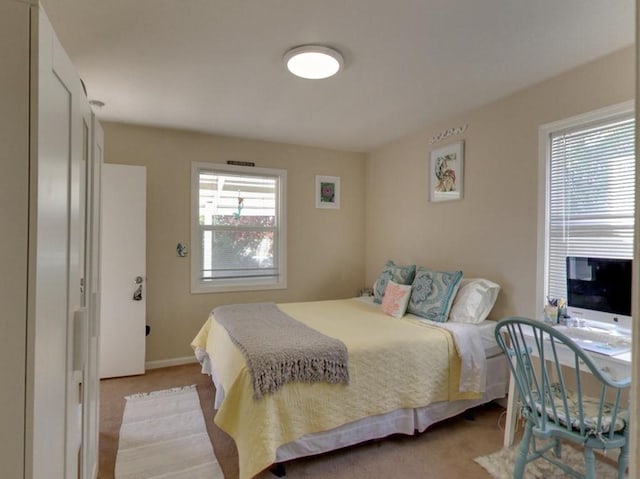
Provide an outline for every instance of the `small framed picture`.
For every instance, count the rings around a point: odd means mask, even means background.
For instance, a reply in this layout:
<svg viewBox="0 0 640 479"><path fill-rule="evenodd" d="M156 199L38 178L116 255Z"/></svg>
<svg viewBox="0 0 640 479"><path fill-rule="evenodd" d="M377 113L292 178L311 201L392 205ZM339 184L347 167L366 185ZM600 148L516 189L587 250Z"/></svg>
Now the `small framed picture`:
<svg viewBox="0 0 640 479"><path fill-rule="evenodd" d="M464 142L460 141L434 150L430 153L429 168L429 198L431 202L436 202L462 199L463 190Z"/></svg>
<svg viewBox="0 0 640 479"><path fill-rule="evenodd" d="M316 175L316 189L315 196L316 208L339 209L340 207L340 177L328 176L324 176Z"/></svg>

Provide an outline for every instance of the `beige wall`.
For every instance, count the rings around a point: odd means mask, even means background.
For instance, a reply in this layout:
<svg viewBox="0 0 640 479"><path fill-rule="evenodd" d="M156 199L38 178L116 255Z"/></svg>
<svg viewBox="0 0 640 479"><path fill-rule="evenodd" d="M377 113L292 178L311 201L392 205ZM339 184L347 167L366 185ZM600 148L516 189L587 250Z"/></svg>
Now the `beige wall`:
<svg viewBox="0 0 640 479"><path fill-rule="evenodd" d="M29 5L25 3L0 1L0 56L2 63L0 75L0 163L2 170L0 177L0 302L2 308L0 315L0 424L3 430L0 439L0 478L23 478L24 464L26 363L27 305L29 158L29 72L30 52Z"/></svg>
<svg viewBox="0 0 640 479"><path fill-rule="evenodd" d="M192 354L189 344L214 307L221 304L264 301L284 302L329 299L353 296L362 285L364 274L364 155L360 154L186 132L104 122L105 138L105 162L147 166L147 322L151 327L151 334L147 340L147 361L186 357ZM288 247L288 288L284 290L238 293L191 294L189 283L190 259L176 256L176 244L190 242L190 169L192 160L224 163L229 160L256 162L256 166L287 169ZM341 210L315 209L315 175L341 176Z"/></svg>
<svg viewBox="0 0 640 479"><path fill-rule="evenodd" d="M413 263L439 269L461 269L467 277L482 276L498 282L503 288L492 316L496 318L509 314L535 315L538 195L538 126L634 98L634 50L630 47L484 107L427 127L417 133L369 154L366 169L366 282L372 283L385 260L393 259L401 263ZM465 141L464 200L439 203L428 203L427 162L430 150L461 139ZM433 145L429 143L430 138L445 129L468 124L467 132Z"/></svg>

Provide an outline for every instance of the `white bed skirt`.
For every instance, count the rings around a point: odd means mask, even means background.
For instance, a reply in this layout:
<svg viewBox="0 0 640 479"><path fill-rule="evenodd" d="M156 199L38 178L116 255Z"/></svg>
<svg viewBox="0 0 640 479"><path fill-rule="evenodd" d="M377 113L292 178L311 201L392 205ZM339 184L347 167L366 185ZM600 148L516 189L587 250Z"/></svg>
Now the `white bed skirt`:
<svg viewBox="0 0 640 479"><path fill-rule="evenodd" d="M508 366L504 355L501 354L487 359L487 381L486 390L482 398L470 400L448 401L437 402L425 407L414 409L400 409L385 414L367 417L327 431L309 434L278 448L276 455L276 462L282 462L298 458L327 452L374 439L378 439L394 434L405 434L409 435L426 430L430 426L440 421L457 415L471 408L506 396L508 390L509 376ZM204 351L198 350L196 354L202 365L202 372L210 374L216 389L214 406L217 410L224 398L223 388L219 386L215 371L211 366L210 359Z"/></svg>

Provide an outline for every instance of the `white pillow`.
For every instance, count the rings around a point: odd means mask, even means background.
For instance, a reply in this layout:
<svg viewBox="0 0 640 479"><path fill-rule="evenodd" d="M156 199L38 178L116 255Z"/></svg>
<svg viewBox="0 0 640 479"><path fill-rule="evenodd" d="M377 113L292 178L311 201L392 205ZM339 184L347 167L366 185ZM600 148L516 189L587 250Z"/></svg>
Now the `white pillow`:
<svg viewBox="0 0 640 479"><path fill-rule="evenodd" d="M495 303L500 289L499 285L486 279L481 278L475 279L466 279L462 278L461 282L450 311L448 321L452 322L469 323L479 323L485 320L489 314Z"/></svg>

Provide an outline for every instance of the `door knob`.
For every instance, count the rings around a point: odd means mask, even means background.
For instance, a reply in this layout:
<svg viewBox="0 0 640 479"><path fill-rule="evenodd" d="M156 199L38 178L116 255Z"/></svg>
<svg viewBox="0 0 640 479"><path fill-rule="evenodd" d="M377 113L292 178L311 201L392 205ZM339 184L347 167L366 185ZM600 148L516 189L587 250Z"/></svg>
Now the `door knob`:
<svg viewBox="0 0 640 479"><path fill-rule="evenodd" d="M137 284L138 285L136 289L133 294L133 300L136 301L140 301L143 299L142 292L142 285L143 279L140 275L135 278L135 284Z"/></svg>

